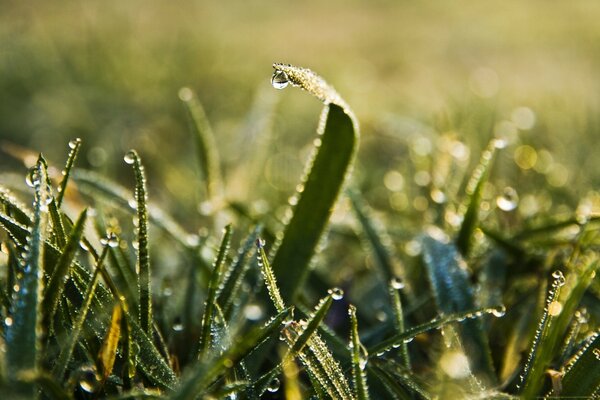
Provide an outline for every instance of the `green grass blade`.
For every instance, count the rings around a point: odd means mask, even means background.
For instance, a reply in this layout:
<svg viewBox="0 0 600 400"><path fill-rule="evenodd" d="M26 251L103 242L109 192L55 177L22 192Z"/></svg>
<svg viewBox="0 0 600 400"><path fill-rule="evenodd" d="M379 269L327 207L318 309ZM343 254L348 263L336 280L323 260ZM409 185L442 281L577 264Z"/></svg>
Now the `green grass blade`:
<svg viewBox="0 0 600 400"><path fill-rule="evenodd" d="M231 225L227 225L225 228L217 256L213 266L212 274L209 282L208 291L204 312L202 319L201 336L200 336L198 357L201 358L207 355L212 343L211 334L213 321L216 316L216 309L217 293L223 273L224 266L230 246L232 231Z"/></svg>
<svg viewBox="0 0 600 400"><path fill-rule="evenodd" d="M552 393L549 395L562 396L566 398L594 398L600 387L600 369L598 366L600 355L600 332L595 332L590 338L582 349L570 360L565 369L565 373L562 380L562 391L559 393Z"/></svg>
<svg viewBox="0 0 600 400"><path fill-rule="evenodd" d="M399 262L394 253L392 243L388 234L381 228L381 224L377 223L370 214L370 210L367 204L362 198L359 193L349 190L346 192L351 202L352 209L360 225L359 237L361 237L362 241L371 254L383 277L386 283L396 278L400 268Z"/></svg>
<svg viewBox="0 0 600 400"><path fill-rule="evenodd" d="M394 325L396 330L398 334L403 334L405 330L404 316L402 304L399 291L401 289L400 284L395 279L390 282L389 291L392 302L392 306L394 313ZM403 342L399 349L399 356L403 366L409 371L411 367L408 351L408 344Z"/></svg>
<svg viewBox="0 0 600 400"><path fill-rule="evenodd" d="M469 254L472 246L473 235L479 223L479 214L483 187L488 180L493 159L496 149L496 139L493 139L482 153L479 163L475 169L467 185L466 190L468 204L464 212L463 219L456 241L457 247L466 258Z"/></svg>
<svg viewBox="0 0 600 400"><path fill-rule="evenodd" d="M125 162L133 166L136 182L135 191L135 195L137 215L137 265L136 269L138 273L139 285L139 318L142 329L151 337L152 335L152 323L153 319L152 310L151 279L148 233L147 193L145 172L138 154L134 150L130 150L125 157Z"/></svg>
<svg viewBox="0 0 600 400"><path fill-rule="evenodd" d="M294 356L301 351L315 333L320 325L323 321L333 301L332 295L330 295L320 300L313 313L306 323L299 336L294 340L289 352L289 356Z"/></svg>
<svg viewBox="0 0 600 400"><path fill-rule="evenodd" d="M350 305L349 310L351 329L351 334L350 341L352 372L356 400L368 400L369 396L367 382L367 378L365 373L365 369L367 364L368 356L364 347L360 342L358 332L358 324L356 316L356 308L352 305Z"/></svg>
<svg viewBox="0 0 600 400"><path fill-rule="evenodd" d="M76 345L78 341L93 300L100 275L100 271L103 266L102 264L107 254L107 246L102 251L99 261L95 269L91 280L89 283L84 296L84 302L77 315L77 319L73 326L72 331L69 337L67 344L63 347L53 368L53 374L58 380L62 380L67 370L68 364Z"/></svg>
<svg viewBox="0 0 600 400"><path fill-rule="evenodd" d="M380 374L398 383L411 392L415 394L420 398L425 399L431 399L435 398L429 391L428 385L422 380L418 378L411 371L407 370L401 365L392 360L374 360L374 369Z"/></svg>
<svg viewBox="0 0 600 400"><path fill-rule="evenodd" d="M33 217L31 213L24 204L21 203L17 198L13 196L9 189L2 186L0 186L0 202L5 208L7 215L12 217L18 222L25 225L30 225L32 221Z"/></svg>
<svg viewBox="0 0 600 400"><path fill-rule="evenodd" d="M42 323L41 305L43 285L43 257L45 234L48 193L46 185L46 171L40 156L36 165L31 171L29 179L34 189L34 211L33 220L27 243L28 248L22 267L18 273L22 276L18 280L12 303L11 323L6 328L5 336L6 348L6 362L10 369L10 374L14 374L20 371L37 369L39 356L38 351L41 347L40 339L42 334ZM36 386L19 384L17 389L21 394L33 396Z"/></svg>
<svg viewBox="0 0 600 400"><path fill-rule="evenodd" d="M191 122L190 125L195 137L197 156L199 168L206 185L206 193L209 201L221 196L222 188L219 155L214 134L204 110L195 93L190 88L182 88L179 93L179 97L184 104Z"/></svg>
<svg viewBox="0 0 600 400"><path fill-rule="evenodd" d="M237 297L243 280L251 265L249 260L251 252L258 237L262 230L262 226L257 226L254 230L247 238L241 246L236 258L229 269L225 272L222 286L219 290L217 302L221 307L225 316L229 315L232 305Z"/></svg>
<svg viewBox="0 0 600 400"><path fill-rule="evenodd" d="M260 268L271 299L277 311L280 312L285 309L285 305L277 284L277 282L269 261L264 249L265 244L263 239L257 239L256 243L258 252L258 263Z"/></svg>
<svg viewBox="0 0 600 400"><path fill-rule="evenodd" d="M297 194L299 199L294 209L293 215L284 232L283 240L274 257L272 265L279 282L281 290L287 300L293 299L301 287L317 245L323 233L332 210L346 177L349 173L358 145L359 134L358 125L351 111L335 90L316 74L309 70L297 67L274 64L275 74L283 74L286 80L306 90L327 104L324 110L318 132L320 145L314 148L314 156L309 162L308 175L303 179L302 192Z"/></svg>
<svg viewBox="0 0 600 400"><path fill-rule="evenodd" d="M44 297L42 303L42 308L45 316L45 320L49 325L45 326L52 326L52 321L66 282L71 266L76 255L83 232L87 216L87 209L81 213L74 226L70 236L66 244L63 249L50 278L44 291Z"/></svg>
<svg viewBox="0 0 600 400"><path fill-rule="evenodd" d="M73 167L78 154L79 150L81 146L81 139L77 138L69 142L70 151L67 160L65 168L63 171L63 178L61 182L58 190L58 194L56 198L57 207L60 208L63 200L66 189L70 176L71 171Z"/></svg>
<svg viewBox="0 0 600 400"><path fill-rule="evenodd" d="M465 262L455 246L445 238L439 240L431 236L427 235L422 238L423 250L423 258L427 273L439 311L443 314L450 314L475 309L474 290L468 276ZM475 373L484 373L491 383L496 380L488 341L483 329L482 323L479 319L473 320L469 319L461 323L460 336L470 361L471 370Z"/></svg>

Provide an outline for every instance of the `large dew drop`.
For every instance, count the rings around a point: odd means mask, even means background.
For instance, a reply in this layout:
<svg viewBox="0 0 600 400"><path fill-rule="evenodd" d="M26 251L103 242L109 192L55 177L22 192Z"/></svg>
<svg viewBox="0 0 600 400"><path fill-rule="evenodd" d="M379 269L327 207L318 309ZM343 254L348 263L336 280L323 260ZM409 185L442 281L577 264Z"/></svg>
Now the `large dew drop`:
<svg viewBox="0 0 600 400"><path fill-rule="evenodd" d="M504 211L511 211L517 208L519 199L517 193L515 189L511 187L506 187L503 192L502 195L497 197L496 203L499 208Z"/></svg>
<svg viewBox="0 0 600 400"><path fill-rule="evenodd" d="M268 391L272 393L274 393L278 391L280 386L280 381L278 378L274 378L269 384L267 388Z"/></svg>
<svg viewBox="0 0 600 400"><path fill-rule="evenodd" d="M128 164L132 165L135 161L135 152L131 150L129 151L128 151L124 157L124 161Z"/></svg>
<svg viewBox="0 0 600 400"><path fill-rule="evenodd" d="M336 288L329 289L328 292L331 296L333 300L340 300L343 298L344 294L343 290L339 288L335 287Z"/></svg>
<svg viewBox="0 0 600 400"><path fill-rule="evenodd" d="M279 70L275 70L273 74L271 80L271 82L272 86L276 89L283 89L287 87L289 83L289 80L287 74L283 71Z"/></svg>

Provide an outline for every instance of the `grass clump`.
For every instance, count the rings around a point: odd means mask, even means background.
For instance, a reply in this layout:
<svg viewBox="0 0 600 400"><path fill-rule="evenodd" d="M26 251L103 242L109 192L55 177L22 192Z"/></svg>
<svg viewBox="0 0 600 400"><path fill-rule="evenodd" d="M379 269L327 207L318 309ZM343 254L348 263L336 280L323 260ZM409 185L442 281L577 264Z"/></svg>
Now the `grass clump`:
<svg viewBox="0 0 600 400"><path fill-rule="evenodd" d="M420 207L423 221L396 226L393 213L376 215L367 179L350 175L358 152L359 128L355 115L338 93L317 74L304 68L276 63L272 82L275 87L298 86L325 103L307 167L282 218L277 212L251 213L249 205L227 199L227 179L222 175L214 135L198 99L188 88L179 92L191 119L202 181L197 183L212 206L204 211L205 230L178 223L149 199L147 176L138 153L132 150L124 156L136 178L133 192L93 172L74 168L81 141L73 140L61 181L57 183L46 160L41 155L26 177L34 193L31 208L17 198L28 194L19 187L0 186L1 267L0 292L2 329L0 348L0 392L3 398L154 398L177 399L216 398L358 399L381 398L533 398L541 396L597 396L600 388L598 369L599 289L595 276L598 265L596 216L573 213L559 220L542 215L530 216L536 222L519 221L510 198L497 198L498 209L490 213L490 193L495 181L494 161L508 144L492 139L472 168L446 168L447 187L422 181L436 206ZM398 176L391 174L387 186L397 187Z"/></svg>

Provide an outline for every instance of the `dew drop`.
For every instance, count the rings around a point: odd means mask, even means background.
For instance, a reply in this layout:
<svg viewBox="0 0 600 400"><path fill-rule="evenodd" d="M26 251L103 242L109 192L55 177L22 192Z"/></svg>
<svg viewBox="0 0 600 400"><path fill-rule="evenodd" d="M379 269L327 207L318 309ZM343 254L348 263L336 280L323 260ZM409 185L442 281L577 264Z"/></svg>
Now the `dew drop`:
<svg viewBox="0 0 600 400"><path fill-rule="evenodd" d="M26 184L30 187L34 187L39 184L40 180L39 175L37 169L37 167L34 167L29 170L25 180L26 180Z"/></svg>
<svg viewBox="0 0 600 400"><path fill-rule="evenodd" d="M68 144L69 148L74 149L81 143L81 139L79 138L78 138L71 140Z"/></svg>
<svg viewBox="0 0 600 400"><path fill-rule="evenodd" d="M491 309L491 314L495 317L502 317L504 316L506 312L506 308L504 305L500 305Z"/></svg>
<svg viewBox="0 0 600 400"><path fill-rule="evenodd" d="M337 301L342 299L344 295L344 291L341 289L337 287L334 288L330 289L329 288L328 293L331 295L332 299Z"/></svg>
<svg viewBox="0 0 600 400"><path fill-rule="evenodd" d="M280 381L278 378L274 378L269 384L267 388L267 391L274 393L278 391L280 387Z"/></svg>
<svg viewBox="0 0 600 400"><path fill-rule="evenodd" d="M266 246L266 241L264 239L260 238L258 238L255 243L256 245L259 249L264 248L265 244Z"/></svg>
<svg viewBox="0 0 600 400"><path fill-rule="evenodd" d="M561 303L557 301L552 301L548 306L548 314L551 316L558 316L561 312L563 308L562 303Z"/></svg>
<svg viewBox="0 0 600 400"><path fill-rule="evenodd" d="M249 304L244 307L243 313L244 311L244 315L248 320L255 321L259 320L263 317L264 313L263 310L260 305L256 304Z"/></svg>
<svg viewBox="0 0 600 400"><path fill-rule="evenodd" d="M130 164L130 165L134 163L136 158L136 154L135 151L131 150L127 152L124 157L124 161L128 164Z"/></svg>
<svg viewBox="0 0 600 400"><path fill-rule="evenodd" d="M594 348L593 351L592 351L597 360L600 360L600 348Z"/></svg>
<svg viewBox="0 0 600 400"><path fill-rule="evenodd" d="M178 322L174 324L172 329L177 332L179 332L183 331L184 327L184 325L180 322Z"/></svg>
<svg viewBox="0 0 600 400"><path fill-rule="evenodd" d="M558 270L557 270L552 273L552 277L555 279L554 284L558 287L562 287L566 282L566 280L562 272Z"/></svg>
<svg viewBox="0 0 600 400"><path fill-rule="evenodd" d="M13 319L10 317L6 317L4 321L5 326L8 327L12 326L13 322Z"/></svg>
<svg viewBox="0 0 600 400"><path fill-rule="evenodd" d="M390 281L392 288L399 290L404 288L405 286L404 282L399 278L397 276Z"/></svg>
<svg viewBox="0 0 600 400"><path fill-rule="evenodd" d="M498 196L496 200L496 203L499 208L504 211L511 211L517 208L519 199L517 193L515 189L511 187L506 187L503 191L502 195Z"/></svg>
<svg viewBox="0 0 600 400"><path fill-rule="evenodd" d="M79 370L80 378L79 385L83 391L90 393L94 393L98 388L99 378L97 373L94 367L90 366L84 366Z"/></svg>
<svg viewBox="0 0 600 400"><path fill-rule="evenodd" d="M283 71L279 70L275 70L273 74L271 79L271 83L274 88L277 89L283 89L287 87L289 83L289 80L287 74Z"/></svg>
<svg viewBox="0 0 600 400"><path fill-rule="evenodd" d="M119 242L118 238L115 233L110 233L107 238L108 240L107 242L109 247L114 248L118 247L119 246Z"/></svg>

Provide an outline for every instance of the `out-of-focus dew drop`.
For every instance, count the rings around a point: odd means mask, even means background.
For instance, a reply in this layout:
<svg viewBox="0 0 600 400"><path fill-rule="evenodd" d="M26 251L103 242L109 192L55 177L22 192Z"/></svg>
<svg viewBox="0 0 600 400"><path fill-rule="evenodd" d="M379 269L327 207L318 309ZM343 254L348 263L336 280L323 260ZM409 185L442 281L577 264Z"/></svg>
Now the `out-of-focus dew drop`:
<svg viewBox="0 0 600 400"><path fill-rule="evenodd" d="M512 211L516 209L519 203L519 198L517 193L515 189L511 187L505 187L501 195L496 198L496 204L501 210L506 211Z"/></svg>

